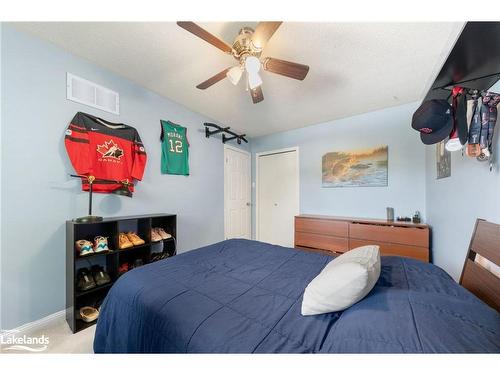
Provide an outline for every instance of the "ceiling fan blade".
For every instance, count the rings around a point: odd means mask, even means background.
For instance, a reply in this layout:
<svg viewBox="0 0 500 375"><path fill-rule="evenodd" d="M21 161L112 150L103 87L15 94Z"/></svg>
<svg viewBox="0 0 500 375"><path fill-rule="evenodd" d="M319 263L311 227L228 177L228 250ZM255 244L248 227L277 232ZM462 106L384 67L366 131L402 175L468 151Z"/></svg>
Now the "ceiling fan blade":
<svg viewBox="0 0 500 375"><path fill-rule="evenodd" d="M307 75L309 70L309 66L278 59L267 57L263 62L263 66L264 70L291 78L299 80L303 80Z"/></svg>
<svg viewBox="0 0 500 375"><path fill-rule="evenodd" d="M216 83L220 81L226 77L226 75L230 68L227 68L213 76L207 80L195 86L199 89L204 90Z"/></svg>
<svg viewBox="0 0 500 375"><path fill-rule="evenodd" d="M264 100L264 98L261 86L259 86L254 89L251 89L249 90L252 98L253 103L256 104Z"/></svg>
<svg viewBox="0 0 500 375"><path fill-rule="evenodd" d="M282 23L282 21L275 21L273 22L261 22L258 24L252 37L252 42L255 47L260 49L264 48L265 45Z"/></svg>
<svg viewBox="0 0 500 375"><path fill-rule="evenodd" d="M227 53L232 53L232 47L228 44L207 31L196 24L196 23L188 21L178 21L177 25L191 33L195 35L209 43L223 51Z"/></svg>

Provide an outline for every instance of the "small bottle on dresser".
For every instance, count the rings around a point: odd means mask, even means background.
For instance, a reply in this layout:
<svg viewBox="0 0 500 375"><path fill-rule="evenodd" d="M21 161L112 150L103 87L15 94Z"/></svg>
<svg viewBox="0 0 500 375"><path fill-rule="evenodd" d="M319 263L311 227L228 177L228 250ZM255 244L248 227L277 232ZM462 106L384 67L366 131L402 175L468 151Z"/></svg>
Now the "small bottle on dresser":
<svg viewBox="0 0 500 375"><path fill-rule="evenodd" d="M390 207L388 207L386 208L387 216L387 221L394 221L394 208Z"/></svg>

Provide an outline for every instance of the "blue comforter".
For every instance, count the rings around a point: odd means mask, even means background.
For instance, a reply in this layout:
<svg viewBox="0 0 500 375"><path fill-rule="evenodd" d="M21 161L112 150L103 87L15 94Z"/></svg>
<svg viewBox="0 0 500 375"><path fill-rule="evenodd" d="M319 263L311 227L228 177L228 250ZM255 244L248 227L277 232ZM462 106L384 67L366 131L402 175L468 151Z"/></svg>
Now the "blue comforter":
<svg viewBox="0 0 500 375"><path fill-rule="evenodd" d="M399 257L382 257L382 269L379 281L366 298L342 312L305 317L300 314L303 292L307 285L332 258L328 256L246 240L228 240L135 269L122 276L111 289L101 309L95 336L94 349L95 353L229 353L385 353L500 352L500 315L456 283L442 270L434 265Z"/></svg>

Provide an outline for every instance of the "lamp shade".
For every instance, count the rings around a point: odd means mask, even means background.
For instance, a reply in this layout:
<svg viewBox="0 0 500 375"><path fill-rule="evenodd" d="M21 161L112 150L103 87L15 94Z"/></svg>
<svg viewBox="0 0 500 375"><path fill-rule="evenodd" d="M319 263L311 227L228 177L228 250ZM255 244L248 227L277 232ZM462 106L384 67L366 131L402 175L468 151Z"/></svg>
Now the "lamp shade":
<svg viewBox="0 0 500 375"><path fill-rule="evenodd" d="M235 66L228 70L226 74L227 77L233 85L237 85L243 73L243 71L240 66Z"/></svg>
<svg viewBox="0 0 500 375"><path fill-rule="evenodd" d="M258 73L260 69L261 64L259 59L257 57L253 56L248 56L245 60L245 68L246 70L249 74L254 73Z"/></svg>
<svg viewBox="0 0 500 375"><path fill-rule="evenodd" d="M262 84L262 80L260 76L257 72L253 73L248 72L248 85L251 90L255 89L256 88Z"/></svg>

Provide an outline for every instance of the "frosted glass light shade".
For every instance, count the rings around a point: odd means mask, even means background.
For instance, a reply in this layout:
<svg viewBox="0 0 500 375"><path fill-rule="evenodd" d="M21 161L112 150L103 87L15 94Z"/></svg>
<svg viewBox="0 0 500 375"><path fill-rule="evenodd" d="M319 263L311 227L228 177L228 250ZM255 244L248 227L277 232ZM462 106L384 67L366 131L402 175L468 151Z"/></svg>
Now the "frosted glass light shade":
<svg viewBox="0 0 500 375"><path fill-rule="evenodd" d="M241 66L235 66L228 70L228 71L226 74L227 77L233 85L237 85L243 73L243 70L239 67Z"/></svg>
<svg viewBox="0 0 500 375"><path fill-rule="evenodd" d="M256 88L262 84L262 80L258 73L248 73L248 85L251 90L255 89Z"/></svg>
<svg viewBox="0 0 500 375"><path fill-rule="evenodd" d="M245 60L245 67L246 71L250 74L255 73L255 74L259 72L261 64L259 59L257 57L253 56L248 56Z"/></svg>

